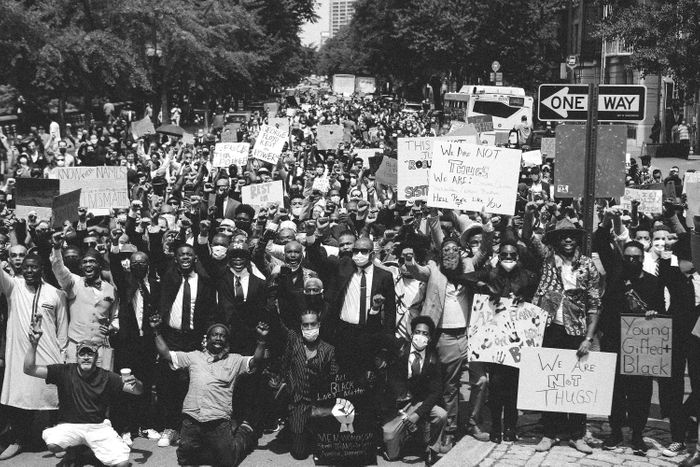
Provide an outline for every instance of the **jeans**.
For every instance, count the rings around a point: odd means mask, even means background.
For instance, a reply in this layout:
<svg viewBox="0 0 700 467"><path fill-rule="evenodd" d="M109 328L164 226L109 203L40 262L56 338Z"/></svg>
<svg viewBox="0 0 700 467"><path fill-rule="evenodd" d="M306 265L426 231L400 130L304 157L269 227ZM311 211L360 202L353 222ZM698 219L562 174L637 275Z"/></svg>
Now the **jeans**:
<svg viewBox="0 0 700 467"><path fill-rule="evenodd" d="M182 424L180 444L177 449L177 456L179 465L197 465L206 464L218 467L237 467L249 453L255 448L257 441L252 431L245 426L237 427L229 420L217 420L206 422L199 422L189 416L184 416Z"/></svg>

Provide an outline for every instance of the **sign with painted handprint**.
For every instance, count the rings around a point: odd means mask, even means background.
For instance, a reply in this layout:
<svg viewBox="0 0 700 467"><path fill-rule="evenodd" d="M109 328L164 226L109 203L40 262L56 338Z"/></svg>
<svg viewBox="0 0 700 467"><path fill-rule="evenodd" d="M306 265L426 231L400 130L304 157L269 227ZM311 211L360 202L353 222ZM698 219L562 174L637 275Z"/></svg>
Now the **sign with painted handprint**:
<svg viewBox="0 0 700 467"><path fill-rule="evenodd" d="M520 368L521 351L522 347L541 347L546 324L547 312L530 303L521 302L514 304L512 299L506 298L501 298L497 301L492 300L489 295L477 294L474 297L468 332L468 361L476 361L494 363Z"/></svg>

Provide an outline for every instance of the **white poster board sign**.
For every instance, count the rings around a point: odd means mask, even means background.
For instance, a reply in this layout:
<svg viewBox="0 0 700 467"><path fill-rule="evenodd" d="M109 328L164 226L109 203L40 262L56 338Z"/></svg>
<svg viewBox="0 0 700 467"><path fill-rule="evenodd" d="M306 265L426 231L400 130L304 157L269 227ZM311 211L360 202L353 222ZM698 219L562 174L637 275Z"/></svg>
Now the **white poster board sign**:
<svg viewBox="0 0 700 467"><path fill-rule="evenodd" d="M277 203L282 206L284 202L283 183L280 179L277 181L243 186L241 189L241 198L243 203L259 207L265 206L270 203Z"/></svg>
<svg viewBox="0 0 700 467"><path fill-rule="evenodd" d="M592 352L579 359L575 350L527 347L522 349L521 371L519 376L517 408L523 410L588 414L606 416L610 414L616 367L616 353Z"/></svg>
<svg viewBox="0 0 700 467"><path fill-rule="evenodd" d="M96 214L103 214L114 208L128 208L130 204L127 183L127 168L123 166L98 166L96 167L58 167L54 169L53 176L60 180L60 193L64 194L77 190L81 190L80 206L87 208Z"/></svg>
<svg viewBox="0 0 700 467"><path fill-rule="evenodd" d="M625 194L621 197L620 204L622 208L631 212L632 208L631 204L633 200L639 201L640 205L638 211L642 213L654 214L658 214L662 212L663 198L663 190L645 190L629 188L625 188Z"/></svg>
<svg viewBox="0 0 700 467"><path fill-rule="evenodd" d="M343 141L344 129L342 125L319 125L317 128L317 150L336 150Z"/></svg>
<svg viewBox="0 0 700 467"><path fill-rule="evenodd" d="M391 186L396 186L397 182L397 160L384 155L381 164L377 170L375 175L376 177L376 183L380 185Z"/></svg>
<svg viewBox="0 0 700 467"><path fill-rule="evenodd" d="M432 165L429 179L427 204L432 207L476 211L484 210L490 213L502 215L514 215L520 165L521 151L492 146L486 146L463 142L437 141L433 147Z"/></svg>
<svg viewBox="0 0 700 467"><path fill-rule="evenodd" d="M642 315L622 314L621 319L620 374L647 376L659 378L671 377L672 353L672 319L668 317L657 317L653 319L647 319Z"/></svg>
<svg viewBox="0 0 700 467"><path fill-rule="evenodd" d="M286 117L269 117L268 122L269 126L275 127L288 133L290 125L289 124L289 119Z"/></svg>
<svg viewBox="0 0 700 467"><path fill-rule="evenodd" d="M542 154L540 150L535 150L522 153L522 162L525 167L531 167L538 166L542 165L543 157L542 159Z"/></svg>
<svg viewBox="0 0 700 467"><path fill-rule="evenodd" d="M251 157L272 164L276 164L287 141L288 135L286 131L267 125L262 125L259 133L256 138Z"/></svg>
<svg viewBox="0 0 700 467"><path fill-rule="evenodd" d="M233 164L240 166L244 166L247 164L250 147L250 143L216 143L215 148L212 165L215 167L222 167L226 168Z"/></svg>

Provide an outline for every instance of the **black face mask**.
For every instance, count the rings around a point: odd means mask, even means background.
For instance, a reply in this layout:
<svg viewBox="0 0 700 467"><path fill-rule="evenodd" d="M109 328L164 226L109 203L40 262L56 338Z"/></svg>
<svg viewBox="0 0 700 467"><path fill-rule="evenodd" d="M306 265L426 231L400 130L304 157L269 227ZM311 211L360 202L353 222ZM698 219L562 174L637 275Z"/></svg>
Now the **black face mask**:
<svg viewBox="0 0 700 467"><path fill-rule="evenodd" d="M626 259L623 263L623 272L625 277L629 279L634 279L639 277L642 271L643 266L641 262L628 261Z"/></svg>
<svg viewBox="0 0 700 467"><path fill-rule="evenodd" d="M250 231L251 223L249 220L236 219L235 222L236 227L241 230L248 232Z"/></svg>
<svg viewBox="0 0 700 467"><path fill-rule="evenodd" d="M147 265L136 264L132 263L130 267L132 274L140 278L145 277L147 273L148 269Z"/></svg>

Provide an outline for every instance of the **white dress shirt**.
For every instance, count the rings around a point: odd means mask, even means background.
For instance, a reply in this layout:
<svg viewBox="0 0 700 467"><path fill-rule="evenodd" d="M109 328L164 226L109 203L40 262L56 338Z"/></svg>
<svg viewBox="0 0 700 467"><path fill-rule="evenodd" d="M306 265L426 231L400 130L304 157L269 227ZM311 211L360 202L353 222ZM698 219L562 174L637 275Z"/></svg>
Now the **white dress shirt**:
<svg viewBox="0 0 700 467"><path fill-rule="evenodd" d="M181 330L183 293L184 279L183 279L180 285L179 289L172 306L168 324L172 329ZM194 329L194 317L195 305L198 288L198 275L196 272L192 272L189 276L189 283L191 292L190 323L190 329Z"/></svg>
<svg viewBox="0 0 700 467"><path fill-rule="evenodd" d="M408 377L409 379L413 376L412 371L412 365L416 357L414 352L418 352L420 359L420 364L419 366L421 373L425 362L426 354L425 349L419 352L415 349L412 346L410 352L408 359Z"/></svg>
<svg viewBox="0 0 700 467"><path fill-rule="evenodd" d="M248 288L250 275L247 269L245 269L238 273L231 270L234 275L234 284L233 282L234 290L235 294L235 278L239 278L243 292L243 300L246 301L248 294Z"/></svg>
<svg viewBox="0 0 700 467"><path fill-rule="evenodd" d="M132 306L134 310L135 315L140 336L143 336L142 324L143 320L144 305L143 301L143 297L139 288L137 288L135 293L132 299ZM146 289L150 292L150 285L147 280L144 280L145 285Z"/></svg>
<svg viewBox="0 0 700 467"><path fill-rule="evenodd" d="M350 324L360 324L360 290L362 274L359 268L353 275L348 285L340 316L341 320ZM370 316L371 308L371 294L374 266L371 264L365 268L366 280L366 317Z"/></svg>

